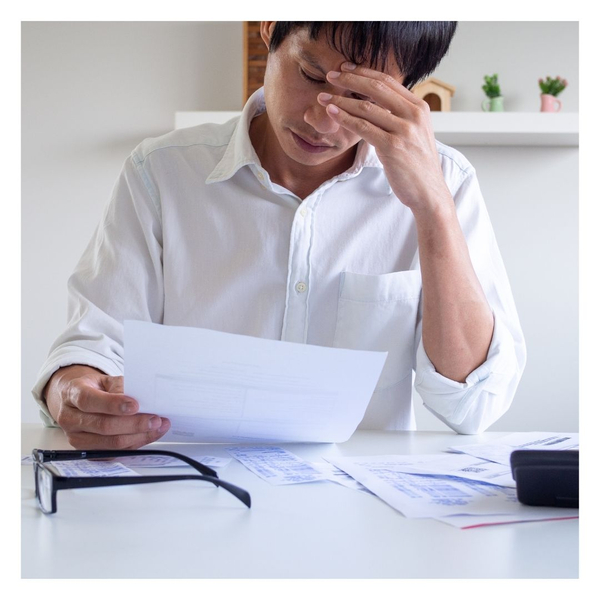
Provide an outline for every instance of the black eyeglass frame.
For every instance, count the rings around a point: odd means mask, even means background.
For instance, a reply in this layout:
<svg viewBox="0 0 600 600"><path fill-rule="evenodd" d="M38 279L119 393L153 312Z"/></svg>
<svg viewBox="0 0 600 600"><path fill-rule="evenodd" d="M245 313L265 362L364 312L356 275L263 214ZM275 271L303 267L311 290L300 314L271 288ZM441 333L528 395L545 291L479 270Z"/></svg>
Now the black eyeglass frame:
<svg viewBox="0 0 600 600"><path fill-rule="evenodd" d="M56 494L58 490L126 485L184 480L199 480L211 482L217 487L222 487L233 495L249 508L251 507L251 498L249 493L235 485L220 479L215 471L209 467L184 455L175 452L156 450L124 450L120 451L106 450L48 450L32 449L36 498L39 506L44 514L53 514L57 512ZM151 455L168 456L179 459L196 469L202 475L187 475L183 474L163 475L117 476L99 477L67 477L59 475L45 464L54 461L66 461L88 459L114 458L130 456L142 456ZM40 493L38 483L38 469L42 469L51 476L52 485L51 494L51 511L45 510L40 499Z"/></svg>

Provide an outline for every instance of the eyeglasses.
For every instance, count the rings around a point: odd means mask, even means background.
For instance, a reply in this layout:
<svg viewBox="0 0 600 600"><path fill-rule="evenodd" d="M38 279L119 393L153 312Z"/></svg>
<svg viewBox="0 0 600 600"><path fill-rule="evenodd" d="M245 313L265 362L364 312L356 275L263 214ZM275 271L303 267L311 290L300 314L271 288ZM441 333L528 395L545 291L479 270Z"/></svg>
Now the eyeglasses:
<svg viewBox="0 0 600 600"><path fill-rule="evenodd" d="M52 514L57 512L56 494L58 490L137 484L184 480L198 480L207 481L225 489L237 498L250 509L251 499L248 492L232 484L220 479L214 470L201 463L179 453L167 451L149 450L130 450L126 451L96 450L75 451L63 450L47 450L33 449L32 456L35 479L36 498L40 508L45 514ZM179 459L196 469L202 475L192 475L178 474L172 475L85 477L66 477L58 475L47 463L54 461L66 461L86 459L99 459L151 455L167 456Z"/></svg>

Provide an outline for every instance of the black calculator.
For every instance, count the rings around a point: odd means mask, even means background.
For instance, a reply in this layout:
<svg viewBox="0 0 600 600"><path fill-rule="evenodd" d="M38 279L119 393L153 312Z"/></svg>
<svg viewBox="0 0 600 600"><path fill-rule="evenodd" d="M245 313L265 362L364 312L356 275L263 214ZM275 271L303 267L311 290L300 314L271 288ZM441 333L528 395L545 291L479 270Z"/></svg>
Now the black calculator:
<svg viewBox="0 0 600 600"><path fill-rule="evenodd" d="M579 508L579 450L516 450L511 453L510 461L513 478L516 482L517 496L518 500L525 505L575 508Z"/></svg>

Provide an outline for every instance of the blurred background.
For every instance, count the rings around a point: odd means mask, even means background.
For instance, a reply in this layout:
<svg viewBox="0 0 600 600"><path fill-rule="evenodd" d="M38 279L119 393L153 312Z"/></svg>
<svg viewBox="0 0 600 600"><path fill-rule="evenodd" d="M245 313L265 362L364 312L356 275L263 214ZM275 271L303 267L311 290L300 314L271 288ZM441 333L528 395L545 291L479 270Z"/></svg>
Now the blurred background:
<svg viewBox="0 0 600 600"><path fill-rule="evenodd" d="M176 111L240 111L243 104L243 22L22 22L22 332L21 413L23 422L39 422L38 409L29 392L52 343L66 324L66 282L96 226L126 157L141 140L174 130ZM527 344L528 362L511 410L489 429L497 431L579 431L578 280L578 179L579 149L577 145L515 145L455 145L475 166L513 290ZM483 76L498 73L506 112L540 113L539 78L561 76L569 85L560 96L565 114L579 111L579 22L460 22L450 50L433 76L455 87L451 112L481 112ZM417 396L415 406L418 429L446 431L447 427L423 408Z"/></svg>

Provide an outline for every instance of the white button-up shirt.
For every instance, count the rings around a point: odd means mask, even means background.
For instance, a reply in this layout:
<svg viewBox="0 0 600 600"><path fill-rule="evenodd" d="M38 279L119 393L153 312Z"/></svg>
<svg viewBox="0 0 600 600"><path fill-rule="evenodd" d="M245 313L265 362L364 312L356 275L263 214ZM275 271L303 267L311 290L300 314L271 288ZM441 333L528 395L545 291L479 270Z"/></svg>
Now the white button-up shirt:
<svg viewBox="0 0 600 600"><path fill-rule="evenodd" d="M129 155L95 234L68 282L70 316L67 328L54 343L33 390L47 424L54 424L40 395L51 374L63 365L80 364L93 366L112 376L124 373L123 320L132 319L203 328L278 340L353 349L388 351L387 361L360 428L414 430L413 383L427 408L458 433L481 432L504 413L510 405L525 364L525 346L509 283L473 167L461 153L438 142L437 146L445 180L452 195L474 267L494 315L494 332L486 362L473 371L462 384L438 374L424 351L422 340L421 278L415 222L411 211L393 194L373 147L361 140L352 168L322 184L304 200L273 181L262 167L248 135L251 119L265 110L263 91L259 89L246 104L241 115L223 125L209 124L178 130L158 138L145 140Z"/></svg>

